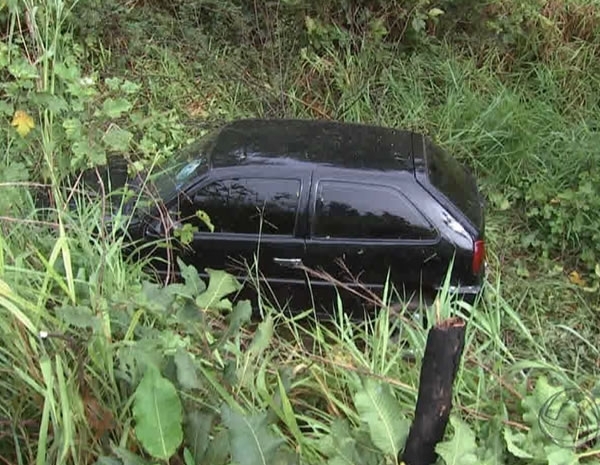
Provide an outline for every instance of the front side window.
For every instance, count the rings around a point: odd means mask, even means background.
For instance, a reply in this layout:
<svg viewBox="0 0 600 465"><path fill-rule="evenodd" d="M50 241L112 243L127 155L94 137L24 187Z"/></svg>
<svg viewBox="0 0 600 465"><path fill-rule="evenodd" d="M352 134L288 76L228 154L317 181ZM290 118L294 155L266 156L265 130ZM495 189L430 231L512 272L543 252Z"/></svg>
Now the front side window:
<svg viewBox="0 0 600 465"><path fill-rule="evenodd" d="M384 186L343 182L326 181L321 183L317 191L313 236L323 238L343 238L375 240L381 239L404 240L423 240L435 238L437 233L428 222L404 196L395 190Z"/></svg>
<svg viewBox="0 0 600 465"><path fill-rule="evenodd" d="M182 212L182 216L187 216L187 221L198 227L198 231L210 231L205 223L198 219L195 215L196 211L201 210L207 214L214 228L214 232L246 234L272 234L289 236L294 234L297 210L301 185L300 180L287 179L245 178L216 181L196 192L192 197L186 212Z"/></svg>

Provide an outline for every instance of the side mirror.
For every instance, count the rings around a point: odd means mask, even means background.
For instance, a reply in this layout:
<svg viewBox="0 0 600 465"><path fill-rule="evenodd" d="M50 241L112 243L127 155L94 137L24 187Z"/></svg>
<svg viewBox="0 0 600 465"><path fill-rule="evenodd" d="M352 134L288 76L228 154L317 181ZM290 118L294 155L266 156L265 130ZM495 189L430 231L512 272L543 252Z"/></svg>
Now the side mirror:
<svg viewBox="0 0 600 465"><path fill-rule="evenodd" d="M151 239L159 239L164 237L164 227L160 221L153 219L146 222L143 228L143 233L144 237Z"/></svg>
<svg viewBox="0 0 600 465"><path fill-rule="evenodd" d="M177 230L183 227L183 225L178 219L176 215L170 212L169 216L170 216L169 224L166 226L165 221L160 218L151 218L147 220L144 229L144 235L149 238L156 239L164 238L167 234L167 231L171 235Z"/></svg>

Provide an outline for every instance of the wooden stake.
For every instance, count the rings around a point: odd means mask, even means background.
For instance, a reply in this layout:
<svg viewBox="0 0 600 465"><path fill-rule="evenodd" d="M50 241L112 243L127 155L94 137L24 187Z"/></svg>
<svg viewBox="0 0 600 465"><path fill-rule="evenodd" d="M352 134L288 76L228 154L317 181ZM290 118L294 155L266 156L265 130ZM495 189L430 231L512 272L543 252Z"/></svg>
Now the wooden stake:
<svg viewBox="0 0 600 465"><path fill-rule="evenodd" d="M405 448L400 460L407 465L432 465L438 458L434 448L443 438L452 406L453 385L464 347L466 324L461 318L452 318L439 323L430 330L421 369L419 389L414 419L407 439Z"/></svg>

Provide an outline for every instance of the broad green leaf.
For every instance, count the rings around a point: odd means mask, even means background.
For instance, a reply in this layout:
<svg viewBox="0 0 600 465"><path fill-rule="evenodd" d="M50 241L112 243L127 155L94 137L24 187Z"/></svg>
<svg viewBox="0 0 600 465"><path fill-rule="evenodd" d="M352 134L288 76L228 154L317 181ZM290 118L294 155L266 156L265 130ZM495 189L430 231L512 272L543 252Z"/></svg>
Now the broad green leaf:
<svg viewBox="0 0 600 465"><path fill-rule="evenodd" d="M121 78L117 77L109 77L104 80L104 83L109 90L117 90L123 81Z"/></svg>
<svg viewBox="0 0 600 465"><path fill-rule="evenodd" d="M178 256L177 261L183 279L187 288L191 295L195 297L206 290L206 285L201 279L197 269L194 266L185 264Z"/></svg>
<svg viewBox="0 0 600 465"><path fill-rule="evenodd" d="M197 310L198 308L193 301L187 300L179 307L176 316L176 318L180 323L187 324L191 322L199 322L203 321L203 314Z"/></svg>
<svg viewBox="0 0 600 465"><path fill-rule="evenodd" d="M500 411L492 418L479 426L477 438L479 442L478 455L481 465L506 465L506 444L503 437L503 432L506 426L504 422L508 417L508 413L506 407L502 401L498 407Z"/></svg>
<svg viewBox="0 0 600 465"><path fill-rule="evenodd" d="M229 432L225 429L221 429L210 442L205 455L203 464L212 465L223 465L231 463L228 460L230 448Z"/></svg>
<svg viewBox="0 0 600 465"><path fill-rule="evenodd" d="M64 112L68 112L70 108L68 104L64 98L56 95L48 94L38 94L36 97L38 104L46 108L56 115L58 115Z"/></svg>
<svg viewBox="0 0 600 465"><path fill-rule="evenodd" d="M353 465L356 461L357 454L356 445L356 441L352 436L349 425L347 420L337 418L332 422L329 436L324 439L320 445L320 451L328 457L327 465Z"/></svg>
<svg viewBox="0 0 600 465"><path fill-rule="evenodd" d="M105 79L105 83L109 90L114 91L118 89L122 81L122 79L118 77L110 77Z"/></svg>
<svg viewBox="0 0 600 465"><path fill-rule="evenodd" d="M412 27L414 31L419 32L425 28L426 24L424 20L422 18L418 17L414 17L412 21L411 22Z"/></svg>
<svg viewBox="0 0 600 465"><path fill-rule="evenodd" d="M278 373L278 391L272 402L272 406L281 404L281 419L289 430L297 442L298 443L303 443L303 435L297 421L297 416L290 400L289 395L291 388L293 374L291 369L282 368ZM262 365L266 368L267 364L270 364L270 358L266 358Z"/></svg>
<svg viewBox="0 0 600 465"><path fill-rule="evenodd" d="M241 385L240 377L239 379L238 374L238 368L236 360L230 359L224 361L223 378L222 378L224 382L227 387L237 387Z"/></svg>
<svg viewBox="0 0 600 465"><path fill-rule="evenodd" d="M85 328L100 329L102 325L101 319L94 314L91 308L84 306L78 306L64 305L56 310L57 316L68 325L80 328Z"/></svg>
<svg viewBox="0 0 600 465"><path fill-rule="evenodd" d="M454 432L452 439L437 444L436 451L440 457L442 457L446 465L477 465L481 462L476 455L477 447L475 435L468 425L458 417L452 415L450 418L450 424L452 425Z"/></svg>
<svg viewBox="0 0 600 465"><path fill-rule="evenodd" d="M389 385L367 378L363 383L363 388L354 395L354 403L362 421L368 425L370 437L377 448L387 455L397 457L406 440L410 425L409 421L405 418L399 403L393 394Z"/></svg>
<svg viewBox="0 0 600 465"><path fill-rule="evenodd" d="M115 126L111 126L104 135L103 138L104 143L111 149L116 151L120 151L124 152L128 150L133 137L132 133L126 130L121 129Z"/></svg>
<svg viewBox="0 0 600 465"><path fill-rule="evenodd" d="M355 465L360 462L351 459L352 455L348 454L348 452L340 451L340 455L337 455L327 461L327 465Z"/></svg>
<svg viewBox="0 0 600 465"><path fill-rule="evenodd" d="M73 82L77 81L81 78L81 74L79 68L71 61L70 63L66 62L56 62L54 65L53 72L59 77L63 80L67 82Z"/></svg>
<svg viewBox="0 0 600 465"><path fill-rule="evenodd" d="M356 441L357 458L355 461L356 464L367 464L371 465L380 464L382 460L382 455L378 448L374 445L370 435L370 428L366 423L362 423L358 428L352 430L352 434ZM387 457L389 465L397 463L400 457Z"/></svg>
<svg viewBox="0 0 600 465"><path fill-rule="evenodd" d="M233 330L234 332L241 328L243 324L249 322L252 316L252 309L251 302L248 300L238 301L228 319L229 321L229 329Z"/></svg>
<svg viewBox="0 0 600 465"><path fill-rule="evenodd" d="M182 406L174 385L160 374L158 369L150 365L144 375L134 394L133 413L136 424L135 429L136 436L146 451L155 458L167 460L175 453L183 440L182 419Z"/></svg>
<svg viewBox="0 0 600 465"><path fill-rule="evenodd" d="M110 118L116 118L120 117L123 113L128 112L131 108L131 103L127 100L123 98L113 99L108 97L103 103L103 112Z"/></svg>
<svg viewBox="0 0 600 465"><path fill-rule="evenodd" d="M183 389L198 389L202 387L196 372L196 367L190 354L182 348L180 348L175 352L174 360L177 371L177 379Z"/></svg>
<svg viewBox="0 0 600 465"><path fill-rule="evenodd" d="M116 458L102 455L97 458L97 459L94 463L94 465L125 465L124 462Z"/></svg>
<svg viewBox="0 0 600 465"><path fill-rule="evenodd" d="M12 162L7 165L3 166L0 175L0 180L3 182L17 182L28 181L29 175L26 165L20 162ZM3 195L6 195L7 191L3 191Z"/></svg>
<svg viewBox="0 0 600 465"><path fill-rule="evenodd" d="M252 314L252 307L249 300L244 300L236 303L236 304L231 313L229 314L228 319L229 324L226 331L221 336L219 340L218 345L225 343L235 334L239 332L240 328L247 322L251 320Z"/></svg>
<svg viewBox="0 0 600 465"><path fill-rule="evenodd" d="M155 335L151 333L146 337L137 341L133 344L122 348L119 351L119 357L122 364L130 366L130 367L152 365L158 366L164 358L164 352L160 346L160 343L155 336ZM147 336L145 330L143 336Z"/></svg>
<svg viewBox="0 0 600 465"><path fill-rule="evenodd" d="M578 456L571 449L565 448L554 444L549 446L545 446L544 449L548 461L548 465L578 465L580 462Z"/></svg>
<svg viewBox="0 0 600 465"><path fill-rule="evenodd" d="M121 89L124 93L129 94L133 94L137 93L141 89L141 85L128 80L125 80L121 86Z"/></svg>
<svg viewBox="0 0 600 465"><path fill-rule="evenodd" d="M273 460L272 465L301 465L303 462L300 461L301 453L286 447L281 448L277 449Z"/></svg>
<svg viewBox="0 0 600 465"><path fill-rule="evenodd" d="M113 457L103 456L99 456L97 460L95 461L94 465L125 465L123 464L125 463L118 459Z"/></svg>
<svg viewBox="0 0 600 465"><path fill-rule="evenodd" d="M527 446L528 437L524 434L520 432L513 433L509 427L505 427L504 432L504 438L506 443L507 449L510 453L516 457L521 458L525 458L529 459L534 456L522 448Z"/></svg>
<svg viewBox="0 0 600 465"><path fill-rule="evenodd" d="M76 118L68 118L63 121L62 125L69 140L77 140L81 137L82 125L80 120Z"/></svg>
<svg viewBox="0 0 600 465"><path fill-rule="evenodd" d="M164 352L165 353L170 353L174 355L178 350L187 348L189 344L189 340L187 336L184 336L177 331L173 329L165 329L163 330L156 330L159 339Z"/></svg>
<svg viewBox="0 0 600 465"><path fill-rule="evenodd" d="M250 345L248 349L248 353L250 357L259 355L263 352L268 348L272 338L273 334L273 317L269 314L258 326L257 330Z"/></svg>
<svg viewBox="0 0 600 465"><path fill-rule="evenodd" d="M0 100L0 114L2 114L6 116L12 115L14 111L14 108L13 104L4 100Z"/></svg>
<svg viewBox="0 0 600 465"><path fill-rule="evenodd" d="M140 457L136 454L123 447L114 447L113 451L121 460L123 465L151 465L147 461Z"/></svg>
<svg viewBox="0 0 600 465"><path fill-rule="evenodd" d="M196 465L196 462L192 454L188 448L185 448L184 451L184 461L185 465Z"/></svg>
<svg viewBox="0 0 600 465"><path fill-rule="evenodd" d="M238 465L268 465L272 464L277 450L284 442L284 438L277 438L272 431L270 431L267 419L267 413L261 413L254 415L244 415L231 409L225 404L222 405L222 419L229 432L229 436L231 447L231 455L234 463Z"/></svg>
<svg viewBox="0 0 600 465"><path fill-rule="evenodd" d="M22 80L31 79L35 79L39 77L38 71L36 67L27 60L19 57L12 62L8 67L8 71L17 79Z"/></svg>
<svg viewBox="0 0 600 465"><path fill-rule="evenodd" d="M164 287L158 284L146 281L142 281L142 294L145 299L144 303L150 308L163 312L167 311L171 306L173 304L174 298L168 287Z"/></svg>
<svg viewBox="0 0 600 465"><path fill-rule="evenodd" d="M224 298L228 295L237 291L242 287L235 277L224 271L220 270L208 269L207 267L206 271L209 275L209 283L207 289L200 295L196 299L196 304L203 309L220 307Z"/></svg>
<svg viewBox="0 0 600 465"><path fill-rule="evenodd" d="M186 415L185 432L186 442L195 463L201 463L207 451L210 442L209 437L211 431L214 418L213 414L201 412L197 410L194 410Z"/></svg>
<svg viewBox="0 0 600 465"><path fill-rule="evenodd" d="M102 166L106 164L106 152L100 147L84 138L82 138L74 142L71 147L72 151L75 156L71 161L71 165L74 167L79 165L96 166Z"/></svg>

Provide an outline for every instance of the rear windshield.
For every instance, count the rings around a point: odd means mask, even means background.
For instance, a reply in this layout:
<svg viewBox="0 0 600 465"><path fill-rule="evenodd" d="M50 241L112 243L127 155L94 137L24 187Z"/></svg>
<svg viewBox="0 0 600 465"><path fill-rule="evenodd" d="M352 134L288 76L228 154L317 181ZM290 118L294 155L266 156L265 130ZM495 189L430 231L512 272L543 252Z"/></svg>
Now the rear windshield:
<svg viewBox="0 0 600 465"><path fill-rule="evenodd" d="M475 227L481 228L482 224L482 214L480 200L480 195L474 177L455 159L428 139L425 141L426 159L429 182L461 210L466 217L472 222Z"/></svg>

